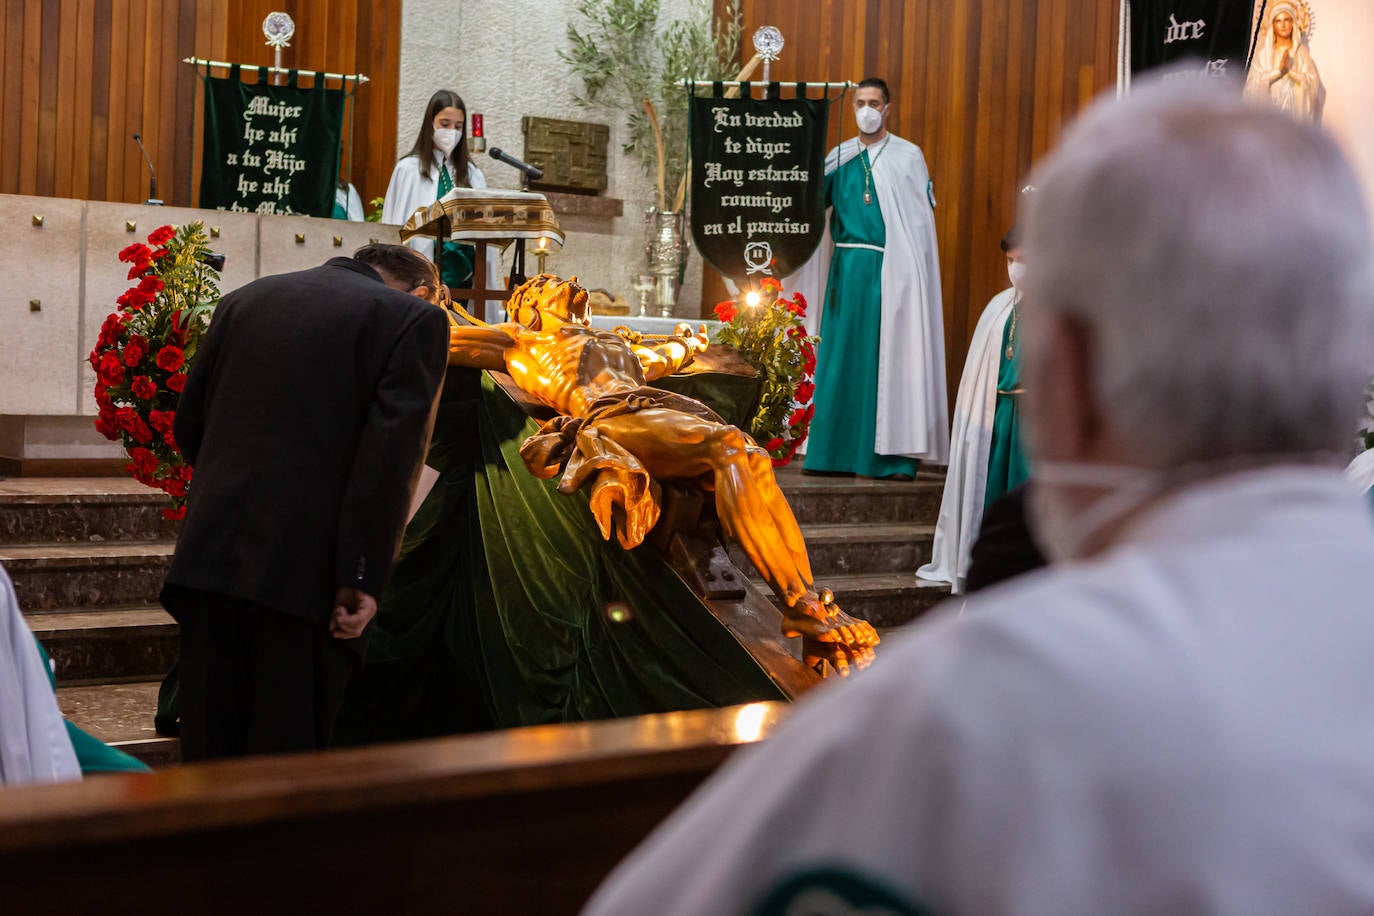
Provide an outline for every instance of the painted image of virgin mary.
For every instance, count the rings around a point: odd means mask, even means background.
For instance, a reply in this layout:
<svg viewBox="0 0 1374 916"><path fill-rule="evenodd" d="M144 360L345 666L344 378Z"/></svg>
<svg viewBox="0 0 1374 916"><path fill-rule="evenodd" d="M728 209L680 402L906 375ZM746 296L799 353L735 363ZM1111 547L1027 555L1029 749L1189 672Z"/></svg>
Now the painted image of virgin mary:
<svg viewBox="0 0 1374 916"><path fill-rule="evenodd" d="M1264 97L1299 119L1320 122L1325 99L1325 91L1309 47L1310 29L1312 18L1305 2L1279 0L1268 6L1256 51L1251 63L1245 91L1253 97Z"/></svg>

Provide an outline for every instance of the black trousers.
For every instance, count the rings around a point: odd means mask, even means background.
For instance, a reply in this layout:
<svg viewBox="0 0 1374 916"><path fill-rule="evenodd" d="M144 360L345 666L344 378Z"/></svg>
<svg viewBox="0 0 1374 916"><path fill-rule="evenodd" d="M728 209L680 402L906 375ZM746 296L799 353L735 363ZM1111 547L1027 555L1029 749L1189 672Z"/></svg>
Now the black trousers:
<svg viewBox="0 0 1374 916"><path fill-rule="evenodd" d="M323 626L234 597L179 588L164 593L164 602L179 624L181 681L180 694L182 760L188 761L327 748L347 685L361 660L356 647L332 637Z"/></svg>

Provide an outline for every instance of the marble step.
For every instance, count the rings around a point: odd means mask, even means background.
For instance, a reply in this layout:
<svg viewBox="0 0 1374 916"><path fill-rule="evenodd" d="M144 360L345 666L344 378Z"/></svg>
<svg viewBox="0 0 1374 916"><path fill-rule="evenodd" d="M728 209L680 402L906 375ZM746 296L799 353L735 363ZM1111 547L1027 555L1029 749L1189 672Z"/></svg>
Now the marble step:
<svg viewBox="0 0 1374 916"><path fill-rule="evenodd" d="M112 541L75 544L0 545L0 561L13 581L21 609L30 614L46 611L108 609L155 605L176 543L171 540L150 541Z"/></svg>
<svg viewBox="0 0 1374 916"><path fill-rule="evenodd" d="M177 763L181 760L177 739L159 737L152 726L160 681L148 680L128 683L59 687L57 693L58 704L64 715L76 725L100 740L136 757L153 768Z"/></svg>
<svg viewBox="0 0 1374 916"><path fill-rule="evenodd" d="M168 497L129 478L111 477L107 478L21 478L0 480L0 546L45 543L169 540L176 538L177 523L164 519L160 511L169 505Z"/></svg>
<svg viewBox="0 0 1374 916"><path fill-rule="evenodd" d="M177 656L177 624L161 607L147 606L118 609L36 613L27 618L30 627L53 659L59 685L100 681L159 678L169 670Z"/></svg>
<svg viewBox="0 0 1374 916"><path fill-rule="evenodd" d="M882 524L935 524L944 484L943 472L921 472L914 481L891 481L860 478L819 477L803 475L799 469L789 466L777 471L777 479L800 525Z"/></svg>
<svg viewBox="0 0 1374 916"><path fill-rule="evenodd" d="M949 586L918 585L913 570L899 573L854 574L817 577L817 585L830 588L835 595L836 602L846 613L865 619L881 630L903 626L917 619L932 607L950 596ZM767 586L759 581L759 586L768 592Z"/></svg>
<svg viewBox="0 0 1374 916"><path fill-rule="evenodd" d="M929 559L934 533L934 525L890 524L803 525L802 529L813 574L818 577L840 575L912 572ZM745 574L755 575L755 570L737 543L730 546L730 557Z"/></svg>

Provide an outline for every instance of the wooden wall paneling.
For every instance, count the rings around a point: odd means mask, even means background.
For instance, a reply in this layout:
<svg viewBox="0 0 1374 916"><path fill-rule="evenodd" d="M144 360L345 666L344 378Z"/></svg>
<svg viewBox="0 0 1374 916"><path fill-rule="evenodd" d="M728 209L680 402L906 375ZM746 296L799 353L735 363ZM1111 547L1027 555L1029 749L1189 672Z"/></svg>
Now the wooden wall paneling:
<svg viewBox="0 0 1374 916"><path fill-rule="evenodd" d="M20 158L23 142L23 134L21 118L23 96L24 18L23 0L5 0L5 40L1 48L4 58L0 73L5 89L2 106L3 115L0 119L0 187L17 189L19 185Z"/></svg>
<svg viewBox="0 0 1374 916"><path fill-rule="evenodd" d="M93 187L93 200L122 200L124 159L128 138L124 137L128 92L127 78L130 31L130 0L112 0L110 7L109 68L105 78L108 110L106 136L106 144L103 150L93 149L93 153L103 154L105 162L103 187Z"/></svg>
<svg viewBox="0 0 1374 916"><path fill-rule="evenodd" d="M110 110L111 78L112 4L108 2L91 3L90 26L91 35L90 88L90 144L85 157L87 196L92 199L102 199L105 192L107 176L107 151L110 134Z"/></svg>
<svg viewBox="0 0 1374 916"><path fill-rule="evenodd" d="M40 44L37 71L38 79L37 138L38 142L35 187L38 194L52 196L55 192L56 135L58 98L58 67L60 55L53 53L42 54L42 48L57 48L60 35L60 7L56 2L42 3L39 13Z"/></svg>
<svg viewBox="0 0 1374 916"><path fill-rule="evenodd" d="M48 8L56 6L58 10L58 44L56 94L54 105L55 143L53 195L72 198L74 148L78 141L73 130L76 114L75 98L77 57L76 45L79 39L76 23L78 0L61 0L57 4L49 3Z"/></svg>
<svg viewBox="0 0 1374 916"><path fill-rule="evenodd" d="M124 111L119 133L112 132L112 148L120 151L120 164L118 185L111 189L110 200L127 202L144 199L147 191L139 192L140 179L144 165L142 156L130 136L135 131L142 132L144 105L144 55L148 52L145 29L147 7L146 0L129 0L127 11L128 28L125 64L126 80L124 88Z"/></svg>

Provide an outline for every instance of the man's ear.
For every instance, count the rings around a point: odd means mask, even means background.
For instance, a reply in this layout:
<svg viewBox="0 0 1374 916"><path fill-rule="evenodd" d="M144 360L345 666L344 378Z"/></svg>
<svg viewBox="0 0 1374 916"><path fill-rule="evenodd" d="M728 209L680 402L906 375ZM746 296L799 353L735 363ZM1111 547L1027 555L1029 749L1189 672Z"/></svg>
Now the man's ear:
<svg viewBox="0 0 1374 916"><path fill-rule="evenodd" d="M1060 314L1048 313L1034 316L1037 327L1026 332L1035 334L1034 356L1027 361L1022 382L1026 389L1027 416L1035 442L1034 450L1039 456L1053 460L1088 460L1095 456L1105 433L1104 417L1093 386L1095 371L1093 341L1087 327L1077 319Z"/></svg>

